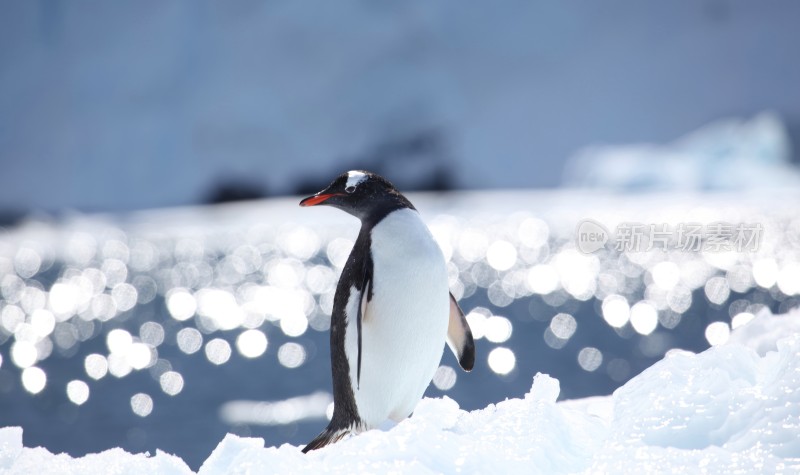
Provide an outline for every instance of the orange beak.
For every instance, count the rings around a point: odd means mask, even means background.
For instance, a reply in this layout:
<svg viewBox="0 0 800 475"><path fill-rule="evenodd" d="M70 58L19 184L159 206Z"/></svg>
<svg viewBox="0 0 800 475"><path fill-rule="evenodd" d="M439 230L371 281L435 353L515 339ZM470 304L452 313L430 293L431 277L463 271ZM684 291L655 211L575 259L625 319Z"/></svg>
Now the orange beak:
<svg viewBox="0 0 800 475"><path fill-rule="evenodd" d="M300 206L305 207L318 205L324 202L330 198L339 194L332 193L330 194L319 194L308 197L304 199L300 202Z"/></svg>

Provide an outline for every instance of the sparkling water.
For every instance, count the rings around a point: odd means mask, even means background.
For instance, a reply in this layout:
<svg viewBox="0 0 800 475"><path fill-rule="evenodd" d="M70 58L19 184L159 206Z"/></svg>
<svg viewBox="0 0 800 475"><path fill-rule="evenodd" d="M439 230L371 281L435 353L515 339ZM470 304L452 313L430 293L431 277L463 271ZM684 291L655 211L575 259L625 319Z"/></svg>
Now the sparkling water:
<svg viewBox="0 0 800 475"><path fill-rule="evenodd" d="M331 208L300 209L296 200L271 200L262 202L106 216L70 216L57 221L30 220L0 233L0 398L4 425L21 425L27 444L78 455L117 446L133 451L163 449L197 465L227 432L264 437L268 444L307 442L324 426L332 411L328 334L335 285L359 229L357 220ZM546 372L560 379L562 399L609 393L675 347L696 351L725 342L731 330L765 309L783 312L796 305L800 288L800 218L797 192L742 197L734 195L607 195L555 191L411 195L443 249L453 294L460 300L476 340L477 358L474 372L464 373L447 349L427 395L447 395L469 410L525 393L535 372ZM715 246L715 224L760 226L754 248L735 249L730 238ZM678 231L691 223L703 227L696 249L682 249ZM587 250L579 239L588 221L594 225L583 235L600 245ZM641 227L641 243L621 239Z"/></svg>

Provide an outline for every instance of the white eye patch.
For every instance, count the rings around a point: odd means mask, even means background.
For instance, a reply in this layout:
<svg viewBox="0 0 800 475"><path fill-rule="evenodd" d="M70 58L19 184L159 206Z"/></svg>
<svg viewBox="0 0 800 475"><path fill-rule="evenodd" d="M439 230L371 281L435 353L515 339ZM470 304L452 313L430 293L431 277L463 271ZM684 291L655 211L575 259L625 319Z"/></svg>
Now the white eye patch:
<svg viewBox="0 0 800 475"><path fill-rule="evenodd" d="M346 188L352 187L354 188L367 179L369 177L365 173L358 171L348 171L348 178L346 184Z"/></svg>

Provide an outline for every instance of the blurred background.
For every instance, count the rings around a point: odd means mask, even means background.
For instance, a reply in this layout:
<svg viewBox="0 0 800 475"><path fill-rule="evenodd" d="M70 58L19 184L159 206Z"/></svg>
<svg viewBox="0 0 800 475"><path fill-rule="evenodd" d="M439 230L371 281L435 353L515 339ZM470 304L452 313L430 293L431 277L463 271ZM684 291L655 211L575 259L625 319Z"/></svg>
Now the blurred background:
<svg viewBox="0 0 800 475"><path fill-rule="evenodd" d="M240 1L0 2L0 424L23 426L26 443L77 455L119 446L135 452L159 448L182 456L195 469L227 431L264 437L268 445L308 442L324 425L331 401L327 338L332 292L357 230L357 222L333 210L300 210L294 196L314 193L344 170L366 167L383 175L411 194L446 253L452 286L479 337L477 370L465 375L447 353L428 395L449 395L468 410L524 393L538 370L560 379L563 399L609 393L675 347L698 351L725 340L730 329L763 310L782 311L796 305L800 279L797 148L800 141L800 5L793 1L561 2L375 2ZM619 223L744 222L763 225L762 246L752 253L622 252L609 248L588 256L575 250L575 225L588 217L612 229Z"/></svg>

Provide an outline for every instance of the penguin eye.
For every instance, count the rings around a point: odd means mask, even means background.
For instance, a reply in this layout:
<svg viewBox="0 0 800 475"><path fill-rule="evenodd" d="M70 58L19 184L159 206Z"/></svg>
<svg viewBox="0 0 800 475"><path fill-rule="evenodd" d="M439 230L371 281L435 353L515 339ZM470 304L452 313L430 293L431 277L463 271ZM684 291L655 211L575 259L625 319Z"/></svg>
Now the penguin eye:
<svg viewBox="0 0 800 475"><path fill-rule="evenodd" d="M351 194L352 193L356 190L355 186L347 186L345 189L346 192Z"/></svg>

